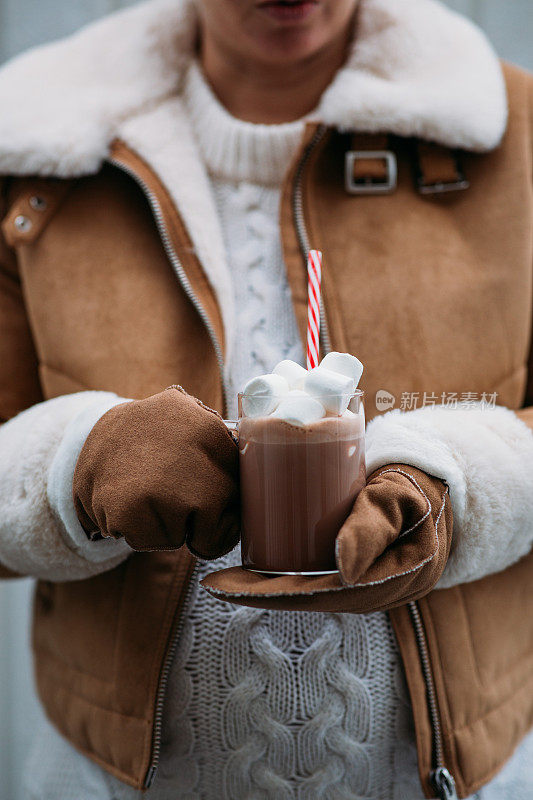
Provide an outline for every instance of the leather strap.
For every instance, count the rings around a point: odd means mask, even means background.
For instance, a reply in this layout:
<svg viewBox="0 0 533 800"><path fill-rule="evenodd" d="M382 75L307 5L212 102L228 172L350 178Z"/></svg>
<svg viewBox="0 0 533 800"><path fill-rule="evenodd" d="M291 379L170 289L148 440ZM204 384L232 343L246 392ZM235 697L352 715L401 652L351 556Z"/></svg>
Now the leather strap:
<svg viewBox="0 0 533 800"><path fill-rule="evenodd" d="M386 161L380 158L358 158L353 165L353 177L354 181L363 181L367 180L378 181L382 181L386 180L388 174ZM371 134L353 133L351 141L351 150L356 151L380 151L389 149L389 136L386 134Z"/></svg>
<svg viewBox="0 0 533 800"><path fill-rule="evenodd" d="M436 194L444 192L463 190L470 186L464 175L457 152L438 144L417 139L415 143L415 167L416 173L415 177L418 190L423 194Z"/></svg>

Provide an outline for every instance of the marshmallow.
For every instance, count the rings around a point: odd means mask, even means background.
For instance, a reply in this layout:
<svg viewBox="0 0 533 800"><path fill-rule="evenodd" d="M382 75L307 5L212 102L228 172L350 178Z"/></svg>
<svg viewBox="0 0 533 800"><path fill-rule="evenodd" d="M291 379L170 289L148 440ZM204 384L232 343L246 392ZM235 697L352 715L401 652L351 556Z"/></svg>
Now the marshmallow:
<svg viewBox="0 0 533 800"><path fill-rule="evenodd" d="M363 371L363 364L354 356L348 353L330 352L321 361L320 366L332 371L336 372L349 377L354 381L354 391L357 386L361 378Z"/></svg>
<svg viewBox="0 0 533 800"><path fill-rule="evenodd" d="M332 414L339 415L343 414L346 410L353 394L354 388L354 383L352 378L337 372L328 369L320 365L320 366L308 372L304 384L304 390L310 395L321 402L328 412Z"/></svg>
<svg viewBox="0 0 533 800"><path fill-rule="evenodd" d="M273 370L273 374L280 375L286 379L290 389L301 389L307 372L301 365L291 360L286 359L278 363Z"/></svg>
<svg viewBox="0 0 533 800"><path fill-rule="evenodd" d="M325 409L319 401L309 396L302 392L301 396L288 396L282 400L272 416L297 426L305 426L314 423L325 416Z"/></svg>
<svg viewBox="0 0 533 800"><path fill-rule="evenodd" d="M242 408L245 415L251 417L265 416L271 414L278 406L281 399L287 395L289 391L289 387L285 378L279 375L271 374L267 374L254 378L247 382L243 390Z"/></svg>

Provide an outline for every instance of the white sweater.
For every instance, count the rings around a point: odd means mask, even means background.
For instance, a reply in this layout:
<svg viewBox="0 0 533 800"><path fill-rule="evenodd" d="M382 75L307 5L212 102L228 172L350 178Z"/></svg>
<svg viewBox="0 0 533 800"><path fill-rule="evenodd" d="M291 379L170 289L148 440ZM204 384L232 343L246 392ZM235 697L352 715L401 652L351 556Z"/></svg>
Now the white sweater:
<svg viewBox="0 0 533 800"><path fill-rule="evenodd" d="M228 261L230 265L236 314L233 352L229 354L227 376L229 417L235 419L237 412L237 394L251 377L271 371L279 360L287 358L303 363L303 350L298 331L282 254L278 219L281 183L289 163L299 145L304 129L304 120L282 125L258 125L236 120L218 102L197 66L194 62L188 72L184 90L185 106L190 117L203 161L207 167L221 224Z"/></svg>
<svg viewBox="0 0 533 800"><path fill-rule="evenodd" d="M363 616L253 610L216 601L195 585L169 685L165 708L163 745L158 777L145 797L151 800L221 800L268 798L363 798L367 800L421 799L411 715L397 647L386 613ZM186 81L185 100L210 177L232 273L237 313L236 347L229 360L230 398L252 375L269 370L281 358L303 359L281 252L278 221L280 183L303 130L303 121L281 126L259 126L234 120L217 101L194 65ZM61 545L76 554L73 569L83 570L83 559L88 561L87 575L113 565L126 555L122 546L102 556L104 543L86 543L72 514L68 490L76 457L93 422L117 398L97 396L88 408L79 395L80 412L65 426L63 435L49 444L55 454L48 472L43 473L51 504L63 521ZM131 800L139 794L106 775L79 755L46 724L36 743L27 777L28 797L87 800L91 797ZM507 782L479 794L485 799L531 796L525 772L507 769ZM34 573L61 579L69 565L64 551L55 564L45 564L43 553L36 554ZM501 410L509 427L524 440L517 457L529 464L531 445L523 426L508 412ZM200 564L197 580L214 568L240 563L238 548L215 564ZM453 558L460 565L469 544L466 524ZM451 498L459 512L462 475ZM474 564L483 574L506 564ZM451 583L473 575L459 566ZM522 541L508 558L510 563L530 542ZM525 741L522 751L532 754L533 740ZM381 453L379 427L373 452ZM458 530L467 516L458 516Z"/></svg>

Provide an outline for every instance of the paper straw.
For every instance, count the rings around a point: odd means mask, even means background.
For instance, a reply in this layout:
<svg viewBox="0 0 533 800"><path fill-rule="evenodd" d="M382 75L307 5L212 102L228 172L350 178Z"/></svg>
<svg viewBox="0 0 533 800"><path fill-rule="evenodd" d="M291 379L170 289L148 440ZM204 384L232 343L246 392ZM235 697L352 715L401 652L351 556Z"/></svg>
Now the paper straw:
<svg viewBox="0 0 533 800"><path fill-rule="evenodd" d="M320 316L321 292L321 277L322 253L317 250L310 250L308 256L307 269L308 267L308 315L307 338L307 369L310 370L318 366L319 350Z"/></svg>

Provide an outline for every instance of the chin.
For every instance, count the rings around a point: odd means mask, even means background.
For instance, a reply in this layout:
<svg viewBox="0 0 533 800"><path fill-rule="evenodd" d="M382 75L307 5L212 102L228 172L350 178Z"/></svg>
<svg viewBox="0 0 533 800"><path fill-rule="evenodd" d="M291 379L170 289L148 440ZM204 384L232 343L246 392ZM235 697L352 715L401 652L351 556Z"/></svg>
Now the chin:
<svg viewBox="0 0 533 800"><path fill-rule="evenodd" d="M295 65L312 57L326 45L323 31L317 30L293 30L289 31L279 31L275 33L264 34L255 38L254 45L255 57L273 66L286 66Z"/></svg>

